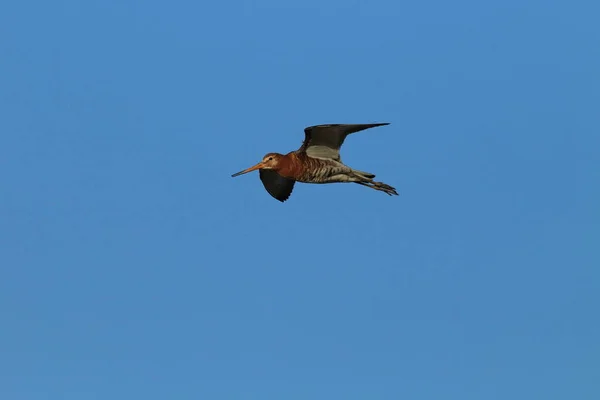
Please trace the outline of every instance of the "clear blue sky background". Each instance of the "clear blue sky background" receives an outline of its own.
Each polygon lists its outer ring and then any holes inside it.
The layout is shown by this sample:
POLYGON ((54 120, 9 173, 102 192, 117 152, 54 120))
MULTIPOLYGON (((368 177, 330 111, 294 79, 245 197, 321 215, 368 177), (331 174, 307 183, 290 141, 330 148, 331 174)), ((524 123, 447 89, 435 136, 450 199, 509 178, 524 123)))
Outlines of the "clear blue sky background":
POLYGON ((8 400, 51 399, 250 399, 265 400, 344 399, 600 399, 600 228, 600 5, 595 1, 315 1, 20 1, 2 2, 0 12, 0 398, 8 400), (233 179, 230 175, 259 161, 267 151, 288 152, 300 146, 305 125, 381 121, 392 125, 352 135, 343 146, 344 161, 398 188, 397 198, 356 185, 297 185, 289 201, 281 204, 265 193, 256 173, 233 179))

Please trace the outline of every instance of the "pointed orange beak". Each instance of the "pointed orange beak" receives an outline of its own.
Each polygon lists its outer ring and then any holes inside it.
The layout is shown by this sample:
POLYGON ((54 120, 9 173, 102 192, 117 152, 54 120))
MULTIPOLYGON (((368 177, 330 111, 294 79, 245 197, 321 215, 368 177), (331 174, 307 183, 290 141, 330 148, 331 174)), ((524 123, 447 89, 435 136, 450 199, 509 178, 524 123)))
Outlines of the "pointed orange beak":
POLYGON ((242 171, 236 173, 231 176, 234 177, 251 172, 255 170, 260 169, 264 167, 264 161, 263 163, 262 161, 257 164, 249 168, 242 171))

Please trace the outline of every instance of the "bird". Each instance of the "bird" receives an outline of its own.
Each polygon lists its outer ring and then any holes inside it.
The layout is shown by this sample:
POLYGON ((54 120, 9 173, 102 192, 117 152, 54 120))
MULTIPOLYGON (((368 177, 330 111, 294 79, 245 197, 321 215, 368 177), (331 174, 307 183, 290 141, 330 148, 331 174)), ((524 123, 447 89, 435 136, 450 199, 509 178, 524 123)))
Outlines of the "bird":
POLYGON ((395 188, 382 182, 374 182, 375 174, 354 169, 343 163, 340 154, 340 150, 346 138, 350 134, 372 128, 391 124, 387 122, 383 123, 357 124, 325 124, 310 126, 304 129, 305 136, 301 146, 297 150, 284 154, 271 152, 266 154, 258 164, 230 176, 236 177, 259 169, 259 176, 266 190, 272 197, 281 202, 285 202, 291 195, 296 182, 319 184, 353 182, 375 190, 381 191, 391 196, 398 194, 395 188))

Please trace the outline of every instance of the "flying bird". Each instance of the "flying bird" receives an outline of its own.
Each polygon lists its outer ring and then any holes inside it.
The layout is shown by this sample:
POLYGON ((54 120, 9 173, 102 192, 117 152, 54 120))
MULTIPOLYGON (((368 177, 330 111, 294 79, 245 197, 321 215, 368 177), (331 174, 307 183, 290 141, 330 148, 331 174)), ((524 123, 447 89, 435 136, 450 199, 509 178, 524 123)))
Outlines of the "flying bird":
POLYGON ((296 181, 315 184, 353 182, 385 193, 389 195, 398 195, 396 189, 384 183, 373 181, 374 174, 354 169, 344 164, 341 159, 339 151, 347 136, 353 133, 380 126, 389 125, 389 123, 374 123, 372 124, 330 124, 310 126, 304 129, 305 137, 300 148, 287 154, 271 153, 266 154, 258 164, 232 175, 234 177, 257 170, 264 187, 271 196, 282 202, 286 201, 291 195, 296 181))

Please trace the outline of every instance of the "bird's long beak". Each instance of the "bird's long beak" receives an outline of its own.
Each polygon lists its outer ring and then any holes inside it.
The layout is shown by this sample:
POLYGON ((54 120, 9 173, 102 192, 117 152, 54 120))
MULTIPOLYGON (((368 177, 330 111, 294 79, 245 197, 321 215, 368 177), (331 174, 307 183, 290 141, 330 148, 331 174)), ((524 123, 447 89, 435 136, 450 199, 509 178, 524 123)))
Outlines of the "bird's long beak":
POLYGON ((251 172, 255 170, 260 169, 264 167, 264 163, 262 161, 257 164, 249 168, 242 171, 236 173, 231 176, 234 177, 251 172))

